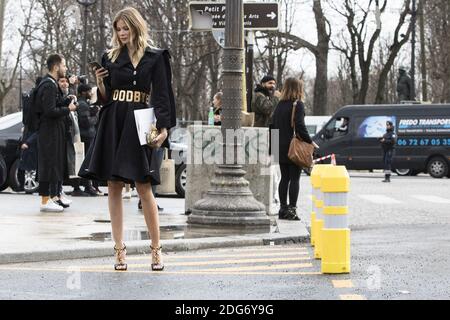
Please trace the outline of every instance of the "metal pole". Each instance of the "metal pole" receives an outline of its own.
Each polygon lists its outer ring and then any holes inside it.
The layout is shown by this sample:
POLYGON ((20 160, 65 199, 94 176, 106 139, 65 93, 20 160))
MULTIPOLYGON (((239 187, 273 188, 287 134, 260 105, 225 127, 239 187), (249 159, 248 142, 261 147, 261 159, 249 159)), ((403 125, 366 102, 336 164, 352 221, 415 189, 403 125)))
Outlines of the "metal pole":
POLYGON ((422 100, 424 101, 428 101, 427 86, 427 70, 426 59, 425 36, 424 16, 425 4, 425 0, 421 0, 420 7, 419 19, 420 31, 421 53, 421 66, 422 88, 422 100))
POLYGON ((415 70, 416 70, 415 66, 416 54, 415 56, 416 42, 416 27, 417 13, 416 0, 412 0, 412 30, 411 51, 411 75, 412 83, 411 96, 412 100, 415 100, 416 96, 415 83, 415 70))
POLYGON ((251 106, 253 91, 253 74, 254 52, 254 35, 253 31, 249 31, 247 37, 246 64, 246 68, 247 74, 246 72, 247 90, 247 106, 248 112, 252 112, 251 106))
POLYGON ((83 54, 82 67, 82 72, 83 74, 87 74, 87 21, 88 9, 88 5, 83 5, 85 10, 84 11, 84 32, 83 47, 83 51, 82 56, 83 54))
POLYGON ((243 95, 243 74, 244 52, 244 37, 243 0, 226 0, 225 42, 223 61, 223 90, 222 135, 225 142, 223 146, 224 164, 218 165, 211 183, 210 189, 204 198, 195 203, 191 214, 188 219, 189 225, 214 225, 240 227, 246 228, 250 227, 261 232, 268 232, 270 228, 270 220, 267 216, 264 205, 255 199, 249 187, 249 183, 244 177, 247 173, 237 161, 237 151, 243 141, 234 138, 234 133, 241 128, 241 111, 244 100, 243 95), (232 133, 233 138, 228 141, 226 133, 232 133), (229 164, 230 157, 234 160, 229 164))
POLYGON ((23 110, 23 106, 22 91, 23 91, 22 86, 23 77, 22 76, 22 62, 20 62, 19 68, 19 110, 21 111, 23 110))

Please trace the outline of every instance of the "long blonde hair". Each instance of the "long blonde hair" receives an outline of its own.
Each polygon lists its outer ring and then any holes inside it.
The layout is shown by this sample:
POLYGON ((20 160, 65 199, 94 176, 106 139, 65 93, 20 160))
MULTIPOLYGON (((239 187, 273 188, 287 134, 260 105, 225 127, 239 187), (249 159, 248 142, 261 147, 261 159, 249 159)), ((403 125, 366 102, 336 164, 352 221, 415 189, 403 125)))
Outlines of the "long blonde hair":
POLYGON ((146 22, 140 13, 134 7, 127 7, 118 12, 113 21, 113 35, 111 43, 112 49, 108 53, 108 57, 112 62, 116 61, 124 45, 121 44, 117 31, 117 24, 121 19, 126 24, 130 31, 131 41, 135 49, 133 56, 131 57, 133 61, 140 61, 144 54, 146 47, 151 46, 151 42, 148 35, 148 27, 146 22))
POLYGON ((304 81, 296 78, 288 78, 284 82, 280 100, 283 101, 294 101, 299 100, 303 102, 304 100, 305 93, 304 92, 304 81))

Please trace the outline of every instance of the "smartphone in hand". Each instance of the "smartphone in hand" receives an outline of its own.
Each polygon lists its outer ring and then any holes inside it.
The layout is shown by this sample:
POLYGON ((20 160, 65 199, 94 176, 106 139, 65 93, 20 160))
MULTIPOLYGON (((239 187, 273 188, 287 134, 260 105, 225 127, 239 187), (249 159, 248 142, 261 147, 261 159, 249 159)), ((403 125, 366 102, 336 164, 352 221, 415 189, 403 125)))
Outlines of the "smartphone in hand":
POLYGON ((94 61, 93 62, 89 62, 89 67, 93 70, 95 71, 96 70, 103 68, 98 62, 94 61))

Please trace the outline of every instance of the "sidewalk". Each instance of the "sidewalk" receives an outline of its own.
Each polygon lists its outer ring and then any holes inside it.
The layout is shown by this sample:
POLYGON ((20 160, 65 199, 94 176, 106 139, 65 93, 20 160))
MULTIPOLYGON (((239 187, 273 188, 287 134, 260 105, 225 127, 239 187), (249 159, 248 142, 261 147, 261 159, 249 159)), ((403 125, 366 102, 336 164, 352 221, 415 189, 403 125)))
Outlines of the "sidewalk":
MULTIPOLYGON (((63 213, 39 213, 39 204, 40 198, 36 195, 28 195, 3 192, 0 197, 0 264, 97 257, 113 255, 113 244, 111 240, 107 197, 72 198, 73 204, 63 213)), ((303 222, 285 221, 278 221, 273 217, 271 232, 266 234, 223 234, 223 231, 206 228, 193 230, 186 223, 187 217, 184 213, 184 199, 174 198, 158 198, 158 204, 165 209, 160 214, 161 236, 161 242, 165 252, 230 247, 260 245, 273 243, 306 242, 309 238, 309 234, 303 222)), ((128 254, 148 253, 150 244, 143 215, 137 208, 138 199, 134 197, 130 200, 124 200, 124 231, 128 254)))

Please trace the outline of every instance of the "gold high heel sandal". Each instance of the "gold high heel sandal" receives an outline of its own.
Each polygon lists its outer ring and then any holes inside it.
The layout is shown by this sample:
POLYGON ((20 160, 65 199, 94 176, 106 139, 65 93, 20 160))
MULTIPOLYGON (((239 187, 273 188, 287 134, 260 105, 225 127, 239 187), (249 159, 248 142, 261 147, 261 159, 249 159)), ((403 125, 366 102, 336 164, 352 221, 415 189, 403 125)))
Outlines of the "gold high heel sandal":
POLYGON ((162 271, 164 268, 161 255, 163 253, 161 252, 162 246, 155 248, 151 246, 150 245, 152 256, 152 262, 151 266, 153 271, 162 271))
POLYGON ((119 248, 119 249, 114 246, 116 263, 114 265, 115 270, 118 271, 126 271, 127 269, 127 264, 125 263, 126 253, 126 248, 125 244, 123 244, 123 248, 119 248))

